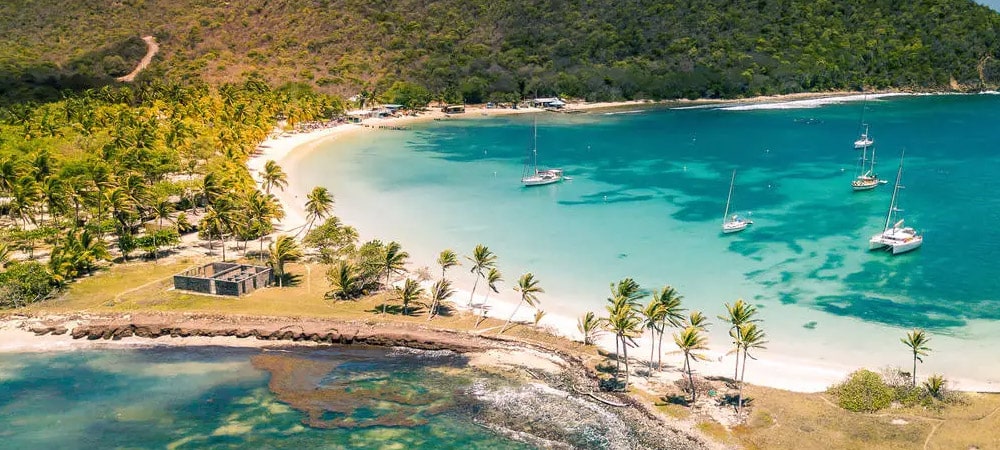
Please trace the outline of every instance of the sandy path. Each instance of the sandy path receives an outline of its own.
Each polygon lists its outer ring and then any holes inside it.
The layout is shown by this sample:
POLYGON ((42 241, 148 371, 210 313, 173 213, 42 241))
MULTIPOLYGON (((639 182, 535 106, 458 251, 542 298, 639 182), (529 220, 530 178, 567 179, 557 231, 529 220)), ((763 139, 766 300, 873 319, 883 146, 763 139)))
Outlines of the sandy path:
POLYGON ((147 51, 133 71, 126 75, 116 78, 117 81, 126 82, 132 82, 137 75, 149 65, 152 59, 157 53, 159 49, 159 46, 154 37, 150 35, 142 37, 142 40, 147 44, 147 51))

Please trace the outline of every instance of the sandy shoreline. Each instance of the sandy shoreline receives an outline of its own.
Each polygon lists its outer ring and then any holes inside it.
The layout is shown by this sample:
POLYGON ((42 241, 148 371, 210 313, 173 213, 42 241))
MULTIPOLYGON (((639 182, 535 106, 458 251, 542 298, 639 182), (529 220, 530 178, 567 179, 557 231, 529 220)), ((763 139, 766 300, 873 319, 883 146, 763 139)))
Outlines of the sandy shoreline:
MULTIPOLYGON (((818 392, 843 379, 857 367, 811 360, 790 355, 775 354, 764 351, 747 372, 747 381, 753 384, 799 392, 818 392)), ((416 116, 365 120, 363 125, 346 125, 271 139, 261 144, 260 153, 247 164, 255 175, 267 160, 274 160, 283 166, 307 154, 322 144, 350 133, 375 132, 381 127, 400 127, 415 123, 446 118, 445 114, 439 111, 432 111, 416 116)), ((909 94, 897 92, 861 93, 846 92, 817 93, 804 93, 746 99, 655 102, 643 101, 570 105, 568 109, 584 110, 641 106, 703 107, 724 104, 739 108, 752 108, 777 104, 808 102, 808 105, 794 107, 810 107, 833 102, 858 101, 865 99, 909 94)), ((279 229, 294 231, 305 223, 302 205, 305 194, 311 187, 296 185, 294 174, 289 172, 290 185, 286 191, 277 193, 285 208, 287 216, 279 229)), ((732 358, 728 344, 713 342, 706 354, 710 360, 696 364, 696 371, 705 376, 732 376, 732 358)), ((548 313, 539 324, 554 334, 576 340, 582 339, 576 325, 576 317, 548 313)), ((516 298, 495 295, 489 299, 488 316, 504 320, 514 311, 516 298)), ((480 107, 467 107, 467 112, 457 117, 472 118, 538 112, 536 108, 514 109, 488 109, 480 107)), ((955 388, 972 391, 1000 391, 1000 383, 994 380, 970 380, 949 377, 955 388)), ((638 339, 639 347, 628 352, 641 360, 650 353, 650 340, 645 336, 638 339)), ((467 304, 471 293, 460 288, 452 299, 459 309, 469 310, 467 304)), ((514 319, 530 323, 535 310, 523 306, 514 319)), ((667 381, 680 378, 681 372, 675 368, 664 372, 659 378, 667 381)), ((615 348, 613 337, 605 335, 597 341, 607 351, 615 348)), ((466 274, 457 274, 456 286, 471 286, 473 279, 466 274)), ((412 261, 411 268, 435 265, 432 261, 412 261)), ((664 361, 674 362, 675 356, 669 353, 673 345, 665 347, 664 361)), ((484 302, 481 288, 473 301, 473 306, 484 302)), ((353 224, 363 229, 364 224, 353 224)), ((557 292, 546 296, 558 296, 557 292)))
MULTIPOLYGON (((249 160, 248 166, 255 179, 267 160, 274 160, 283 166, 329 142, 350 134, 376 132, 382 127, 397 127, 446 117, 440 111, 431 111, 416 117, 409 117, 366 120, 363 124, 345 124, 302 133, 287 133, 272 137, 260 145, 258 154, 249 160)), ((747 372, 747 381, 754 384, 800 392, 820 392, 858 368, 761 351, 758 360, 751 362, 747 372)), ((39 336, 20 328, 21 323, 9 320, 0 323, 0 352, 69 350, 109 344, 103 341, 75 340, 68 335, 56 336, 51 335, 39 336)), ((304 195, 312 186, 299 186, 293 173, 288 171, 290 184, 286 190, 274 192, 284 206, 286 217, 278 226, 280 232, 294 234, 305 224, 304 195)), ((142 338, 126 338, 111 345, 204 345, 249 346, 274 345, 272 341, 262 341, 229 337, 162 337, 153 341, 142 338)), ((677 101, 669 104, 683 106, 714 104, 761 104, 805 100, 851 97, 862 98, 857 92, 793 94, 785 96, 719 101, 677 101)), ((715 342, 707 353, 709 360, 695 364, 696 372, 703 376, 731 376, 733 368, 728 343, 715 342)), ((576 340, 581 339, 576 327, 576 317, 548 313, 542 320, 540 325, 557 335, 576 340)), ((505 320, 516 307, 510 294, 489 297, 489 316, 505 320)), ((973 391, 1000 391, 1000 381, 967 380, 948 377, 958 389, 973 391)), ((531 108, 514 110, 469 107, 463 118, 487 117, 498 115, 530 113, 541 110, 531 108)), ((662 360, 671 367, 656 378, 665 381, 680 378, 677 354, 671 354, 670 336, 666 336, 667 346, 662 360)), ((569 109, 589 109, 640 106, 663 106, 668 104, 649 102, 621 102, 573 105, 569 109)), ((650 355, 649 339, 645 336, 638 340, 640 346, 629 351, 630 356, 641 362, 650 355)), ((457 308, 466 310, 470 296, 468 291, 460 290, 452 298, 457 308)), ((466 288, 472 285, 472 278, 461 270, 455 280, 457 286, 466 288)), ((534 310, 523 306, 515 319, 531 323, 534 310)), ((614 339, 606 334, 597 342, 605 349, 614 351, 614 339)), ((433 266, 433 261, 412 261, 410 268, 433 266)), ((478 290, 474 305, 483 302, 482 289, 478 290)), ((547 297, 558 297, 558 293, 548 293, 547 297)))

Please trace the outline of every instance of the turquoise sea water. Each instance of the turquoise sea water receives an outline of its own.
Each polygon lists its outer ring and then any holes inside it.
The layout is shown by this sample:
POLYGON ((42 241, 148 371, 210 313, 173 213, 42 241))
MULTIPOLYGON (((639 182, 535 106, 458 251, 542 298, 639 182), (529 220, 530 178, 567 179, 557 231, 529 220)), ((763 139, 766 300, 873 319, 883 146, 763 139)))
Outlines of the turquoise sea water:
MULTIPOLYGON (((476 243, 487 243, 499 256, 499 267, 510 281, 526 270, 536 273, 546 291, 542 309, 574 317, 587 310, 603 310, 609 283, 629 275, 649 289, 672 283, 684 295, 687 307, 704 310, 712 317, 723 312, 722 304, 742 297, 759 305, 771 342, 769 353, 848 366, 906 365, 908 358, 898 339, 909 327, 924 327, 934 334, 934 351, 922 370, 941 371, 953 377, 998 383, 1000 331, 999 239, 992 234, 992 224, 1000 222, 1000 95, 896 96, 812 107, 657 109, 572 115, 538 114, 538 146, 541 165, 563 167, 573 180, 550 186, 523 189, 518 182, 531 137, 531 116, 472 117, 419 124, 410 131, 379 131, 347 136, 297 160, 290 168, 300 186, 325 185, 337 196, 337 215, 369 237, 400 241, 421 264, 432 264, 436 252, 450 247, 466 255, 476 243), (904 148, 906 158, 899 204, 908 223, 925 234, 924 248, 896 257, 867 251, 867 238, 881 230, 891 193, 891 183, 872 192, 852 193, 850 186, 859 153, 853 149, 863 109, 878 151, 878 173, 891 181, 904 148), (741 234, 721 236, 720 227, 731 171, 738 170, 734 207, 751 215, 756 224, 741 234)), ((728 341, 721 326, 714 331, 713 341, 723 346, 728 341)))
POLYGON ((485 377, 454 370, 464 364, 462 357, 379 349, 304 349, 274 352, 209 347, 184 349, 164 348, 0 355, 0 448, 17 449, 174 448, 409 448, 529 448, 501 437, 472 421, 479 403, 467 392, 474 381, 485 377))

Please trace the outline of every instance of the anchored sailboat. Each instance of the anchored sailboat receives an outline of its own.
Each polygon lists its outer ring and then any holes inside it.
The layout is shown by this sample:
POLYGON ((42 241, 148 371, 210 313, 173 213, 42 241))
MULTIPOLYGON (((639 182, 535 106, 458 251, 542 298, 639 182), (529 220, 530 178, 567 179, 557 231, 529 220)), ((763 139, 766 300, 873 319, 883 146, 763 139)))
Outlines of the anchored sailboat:
POLYGON ((736 214, 729 216, 730 207, 731 205, 735 182, 736 171, 734 169, 732 176, 731 183, 727 200, 726 207, 723 217, 722 231, 727 234, 741 231, 745 229, 753 223, 751 220, 745 219, 736 214))
POLYGON ((532 151, 525 163, 521 180, 522 184, 527 187, 544 185, 556 183, 563 180, 564 177, 562 169, 539 169, 537 159, 537 118, 533 118, 533 142, 532 151))
POLYGON ((862 132, 859 139, 854 142, 854 149, 865 149, 868 147, 873 145, 874 143, 869 134, 869 126, 864 120, 864 115, 867 108, 867 94, 865 94, 864 99, 862 112, 861 117, 861 124, 864 128, 864 132, 862 132))
POLYGON ((895 214, 903 211, 897 207, 897 200, 899 189, 904 188, 900 184, 903 165, 903 157, 901 156, 900 163, 892 196, 883 231, 871 237, 869 250, 878 250, 883 249, 890 252, 894 255, 904 253, 916 249, 922 245, 923 237, 914 229, 910 227, 904 227, 904 221, 895 214))
POLYGON ((857 191, 872 190, 880 184, 885 182, 883 180, 879 180, 878 175, 874 173, 875 157, 875 149, 873 146, 870 161, 867 158, 867 148, 863 149, 863 153, 860 162, 859 175, 851 182, 852 190, 857 191), (870 163, 866 168, 866 162, 870 163))

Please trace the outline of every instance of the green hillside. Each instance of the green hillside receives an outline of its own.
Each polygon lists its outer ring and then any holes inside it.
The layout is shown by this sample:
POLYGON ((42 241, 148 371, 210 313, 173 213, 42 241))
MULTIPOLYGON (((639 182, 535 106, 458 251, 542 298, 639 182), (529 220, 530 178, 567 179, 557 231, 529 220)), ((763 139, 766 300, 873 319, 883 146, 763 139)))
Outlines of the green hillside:
POLYGON ((197 77, 211 82, 238 81, 254 71, 276 85, 289 81, 306 82, 331 93, 353 94, 365 89, 383 92, 394 82, 402 79, 425 87, 435 97, 474 102, 535 94, 557 94, 594 99, 699 97, 729 97, 864 87, 934 89, 958 85, 973 89, 1000 84, 1000 13, 968 0, 844 0, 545 0, 523 1, 501 0, 134 0, 87 2, 47 0, 7 0, 0 7, 0 80, 8 99, 22 95, 52 96, 60 89, 99 85, 124 72, 142 53, 141 35, 155 34, 163 47, 147 76, 197 77))

